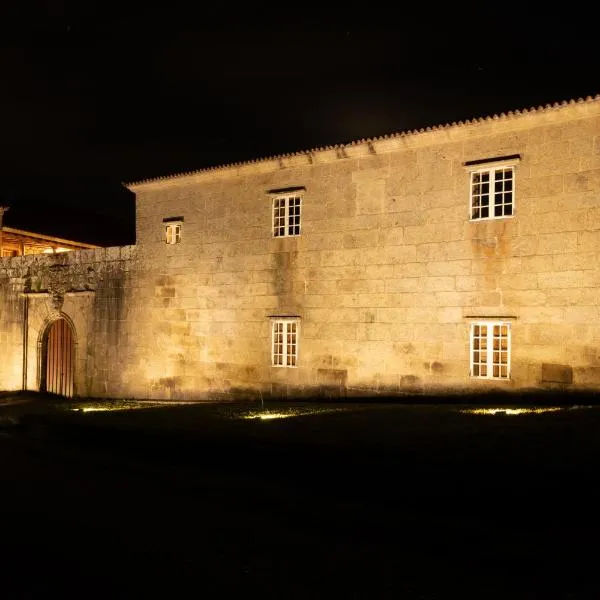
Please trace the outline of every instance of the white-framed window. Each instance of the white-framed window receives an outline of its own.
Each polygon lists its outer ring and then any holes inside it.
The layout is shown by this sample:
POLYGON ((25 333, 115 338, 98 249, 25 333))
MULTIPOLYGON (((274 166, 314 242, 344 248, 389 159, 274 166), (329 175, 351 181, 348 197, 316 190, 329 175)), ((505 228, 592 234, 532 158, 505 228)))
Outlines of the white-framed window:
POLYGON ((514 211, 514 166, 485 169, 471 172, 471 220, 511 217, 514 211))
POLYGON ((470 220, 479 220, 508 218, 513 216, 515 212, 515 200, 516 166, 520 161, 520 155, 516 154, 508 156, 466 162, 465 167, 470 175, 470 220))
POLYGON ((511 328, 509 322, 501 321, 477 321, 471 323, 470 340, 470 374, 472 378, 495 379, 510 379, 511 342, 511 328))
POLYGON ((181 222, 173 222, 171 223, 165 223, 165 243, 170 245, 173 244, 177 244, 181 242, 182 225, 181 222))
POLYGON ((273 237, 283 237, 296 236, 300 235, 301 208, 302 196, 297 193, 289 194, 277 195, 273 197, 273 237))
POLYGON ((293 318, 276 318, 272 320, 272 366, 279 367, 296 367, 298 359, 299 329, 299 319, 293 318))

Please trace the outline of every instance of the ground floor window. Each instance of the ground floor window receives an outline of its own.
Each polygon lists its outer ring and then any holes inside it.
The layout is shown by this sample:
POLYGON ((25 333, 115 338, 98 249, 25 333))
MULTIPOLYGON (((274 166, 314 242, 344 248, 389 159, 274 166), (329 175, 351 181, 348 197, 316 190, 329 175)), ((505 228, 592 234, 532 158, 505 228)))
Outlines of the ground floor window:
POLYGON ((470 346, 471 366, 471 376, 477 378, 500 379, 508 379, 510 375, 510 358, 511 338, 510 323, 499 321, 479 321, 471 324, 470 346))
POLYGON ((295 319, 289 319, 276 319, 272 321, 272 365, 279 367, 297 367, 298 349, 299 320, 295 319))

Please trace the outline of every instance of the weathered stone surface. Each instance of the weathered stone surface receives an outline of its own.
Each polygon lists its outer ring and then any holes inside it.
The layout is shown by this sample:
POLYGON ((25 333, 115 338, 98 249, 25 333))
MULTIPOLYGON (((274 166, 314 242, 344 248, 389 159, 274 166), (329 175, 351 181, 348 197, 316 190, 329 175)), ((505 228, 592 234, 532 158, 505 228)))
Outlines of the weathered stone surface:
POLYGON ((600 317, 600 167, 599 138, 600 98, 590 101, 291 156, 199 172, 133 186, 137 198, 136 246, 4 259, 0 260, 0 389, 36 388, 40 381, 40 351, 48 325, 61 315, 73 324, 76 340, 76 394, 162 398, 207 398, 243 390, 284 395, 322 391, 327 394, 382 393, 504 385, 515 389, 553 383, 600 389, 600 317), (517 154, 522 158, 515 168, 515 214, 510 218, 470 221, 470 180, 464 162, 517 154), (472 318, 510 318, 512 339, 510 382, 470 379, 469 335, 472 318), (272 238, 272 189, 303 188, 300 237, 272 238), (292 369, 271 367, 271 320, 275 315, 299 318, 298 366, 292 369), (164 245, 163 218, 184 216, 181 244, 164 245))
POLYGON ((572 366, 566 365, 542 363, 542 382, 569 384, 573 383, 573 371, 572 366))

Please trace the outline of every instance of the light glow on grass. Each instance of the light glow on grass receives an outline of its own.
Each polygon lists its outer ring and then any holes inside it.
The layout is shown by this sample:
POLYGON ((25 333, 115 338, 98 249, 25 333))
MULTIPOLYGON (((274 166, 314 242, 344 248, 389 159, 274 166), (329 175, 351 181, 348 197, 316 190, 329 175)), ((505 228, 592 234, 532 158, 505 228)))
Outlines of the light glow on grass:
POLYGON ((243 416, 244 419, 257 419, 264 420, 281 419, 293 417, 298 416, 298 413, 293 412, 287 413, 272 413, 266 412, 264 413, 253 413, 243 416))
POLYGON ((237 418, 247 420, 273 420, 316 415, 321 415, 325 413, 340 412, 348 409, 334 408, 327 408, 329 409, 304 407, 302 408, 294 408, 286 409, 285 412, 278 412, 266 410, 256 411, 237 415, 233 418, 237 418))
POLYGON ((133 410, 139 407, 83 407, 81 408, 71 408, 70 410, 74 412, 81 412, 85 413, 90 412, 103 412, 123 410, 133 410))
POLYGON ((92 412, 132 411, 166 406, 172 406, 186 404, 193 404, 191 403, 161 402, 148 402, 144 401, 144 403, 116 404, 103 404, 74 407, 70 407, 69 410, 73 412, 81 412, 85 413, 92 412))
POLYGON ((560 407, 543 407, 521 408, 504 408, 500 407, 498 408, 477 408, 460 410, 461 413, 465 414, 488 415, 494 415, 499 414, 508 415, 537 414, 549 412, 554 412, 564 410, 560 407))

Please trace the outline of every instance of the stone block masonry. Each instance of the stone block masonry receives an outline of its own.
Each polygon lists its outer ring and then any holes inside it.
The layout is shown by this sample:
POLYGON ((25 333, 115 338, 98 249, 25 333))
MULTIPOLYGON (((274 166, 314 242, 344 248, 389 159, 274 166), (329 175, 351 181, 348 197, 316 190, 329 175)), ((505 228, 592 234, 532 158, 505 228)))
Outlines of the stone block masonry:
POLYGON ((386 394, 419 391, 544 388, 558 384, 574 389, 600 388, 600 256, 600 98, 594 98, 346 145, 131 184, 137 199, 137 246, 56 256, 3 259, 0 265, 0 389, 19 389, 23 380, 23 303, 29 302, 26 383, 31 390, 42 382, 38 357, 46 325, 62 313, 71 321, 77 340, 76 391, 83 395, 171 399, 207 398, 236 395, 386 394), (59 312, 51 307, 49 275, 56 264, 72 277, 59 312), (165 222, 181 218, 180 242, 165 244, 165 222), (290 235, 291 198, 300 198, 299 235, 290 235), (274 236, 274 201, 280 202, 282 235, 274 236), (274 323, 283 323, 283 342, 277 351, 274 323), (275 350, 292 361, 273 367, 275 350), (89 266, 95 283, 80 283, 89 266), (487 188, 475 178, 490 177, 487 188))

